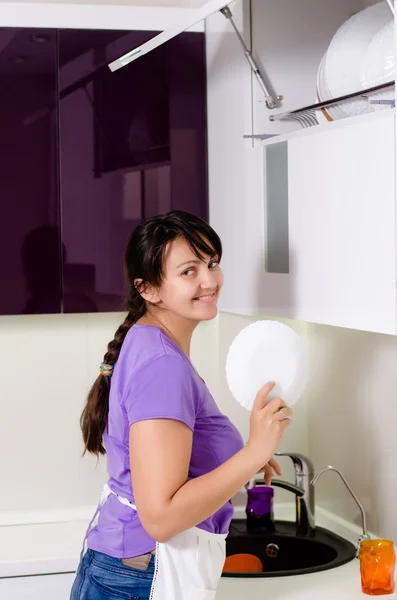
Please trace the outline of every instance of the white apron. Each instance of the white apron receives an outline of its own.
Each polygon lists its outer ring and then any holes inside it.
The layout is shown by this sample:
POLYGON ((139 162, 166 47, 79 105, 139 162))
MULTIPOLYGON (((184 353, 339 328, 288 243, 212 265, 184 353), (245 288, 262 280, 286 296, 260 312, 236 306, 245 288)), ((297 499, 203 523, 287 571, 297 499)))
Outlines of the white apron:
MULTIPOLYGON (((163 543, 156 543, 155 570, 150 596, 150 600, 214 600, 218 583, 221 576, 225 558, 225 539, 228 534, 214 534, 196 527, 192 527, 163 543)), ((114 492, 105 484, 97 509, 88 527, 84 542, 84 546, 90 530, 103 505, 111 493, 115 495, 120 502, 136 511, 136 506, 114 492)))

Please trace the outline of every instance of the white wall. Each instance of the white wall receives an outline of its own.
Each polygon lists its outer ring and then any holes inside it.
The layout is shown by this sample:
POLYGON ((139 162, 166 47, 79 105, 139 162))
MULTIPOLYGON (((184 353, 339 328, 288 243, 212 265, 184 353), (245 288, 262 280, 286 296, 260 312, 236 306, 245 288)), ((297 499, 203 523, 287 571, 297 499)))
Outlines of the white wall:
MULTIPOLYGON (((0 498, 0 511, 21 510, 41 510, 73 507, 95 504, 106 476, 106 459, 97 460, 89 456, 82 458, 83 449, 79 424, 79 418, 88 391, 98 372, 107 345, 124 316, 120 313, 108 314, 1 317, 0 322, 0 362, 4 374, 1 393, 0 454, 3 458, 0 464, 0 479, 3 483, 0 498)), ((227 350, 234 336, 254 319, 232 315, 221 315, 218 319, 200 325, 193 336, 192 359, 223 412, 229 416, 247 441, 249 430, 249 413, 240 407, 232 397, 227 387, 224 368, 227 350)), ((288 432, 282 447, 286 450, 308 452, 308 437, 306 423, 306 408, 303 401, 296 410, 295 422, 288 432)), ((286 476, 292 477, 292 470, 286 460, 286 476)))
MULTIPOLYGON (((79 418, 88 389, 95 377, 107 344, 123 317, 119 312, 111 314, 2 317, 0 321, 0 363, 2 367, 0 442, 2 493, 0 497, 0 511, 70 508, 94 504, 106 477, 106 460, 83 457, 79 418)), ((341 469, 366 506, 370 531, 397 539, 397 515, 394 507, 397 488, 395 461, 397 454, 397 437, 394 432, 397 421, 397 404, 395 400, 397 385, 397 339, 393 337, 330 327, 285 321, 307 340, 310 356, 310 381, 306 395, 294 408, 293 423, 286 433, 280 450, 302 452, 311 456, 317 470, 329 463, 341 469)), ((238 427, 246 441, 249 433, 249 414, 234 401, 227 387, 224 369, 227 349, 237 333, 256 318, 221 313, 217 320, 200 325, 193 338, 192 358, 220 407, 238 427)), ((347 519, 359 523, 359 511, 335 473, 326 473, 316 485, 316 499, 319 504, 347 519)), ((287 458, 281 461, 285 478, 293 479, 293 470, 287 458)), ((289 493, 276 489, 276 501, 292 501, 289 493)))
MULTIPOLYGON (((0 360, 3 376, 1 393, 0 448, 0 479, 3 483, 0 498, 0 511, 21 510, 39 510, 76 507, 95 503, 106 477, 106 459, 101 459, 98 465, 96 459, 89 456, 82 458, 82 443, 79 419, 89 389, 96 376, 108 343, 123 318, 121 312, 108 314, 1 317, 0 322, 0 360)), ((192 357, 208 386, 216 398, 218 387, 218 320, 200 325, 194 337, 192 357)))
MULTIPOLYGON (((369 530, 377 534, 397 540, 397 516, 395 505, 397 490, 396 462, 397 456, 397 438, 396 434, 397 414, 396 390, 397 386, 397 339, 393 336, 356 331, 320 325, 307 324, 307 337, 311 360, 310 385, 307 391, 309 430, 309 449, 317 470, 329 464, 340 469, 363 503, 367 513, 369 530)), ((322 475, 316 486, 316 496, 318 503, 345 518, 361 525, 360 513, 337 474, 330 472, 322 475)))
POLYGON ((0 448, 0 476, 2 483, 2 492, 0 496, 0 511, 13 510, 29 510, 70 507, 94 503, 104 479, 104 460, 96 466, 96 459, 89 457, 81 458, 83 450, 78 420, 89 388, 95 377, 106 347, 120 321, 121 314, 103 315, 71 315, 2 317, 0 321, 0 362, 5 367, 1 392, 0 448))

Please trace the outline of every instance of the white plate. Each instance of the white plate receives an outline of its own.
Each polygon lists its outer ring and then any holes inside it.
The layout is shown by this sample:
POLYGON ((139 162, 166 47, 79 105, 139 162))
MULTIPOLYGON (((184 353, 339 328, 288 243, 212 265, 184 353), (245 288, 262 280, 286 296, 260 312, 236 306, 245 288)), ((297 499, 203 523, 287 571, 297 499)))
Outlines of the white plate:
POLYGON ((306 348, 300 337, 289 327, 277 321, 264 320, 255 322, 245 328, 236 336, 229 349, 226 360, 226 376, 229 388, 235 399, 247 410, 251 410, 255 398, 258 391, 266 382, 273 380, 277 383, 269 396, 269 400, 277 396, 283 398, 287 405, 291 406, 299 399, 306 385, 308 372, 308 364, 306 348))
MULTIPOLYGON (((363 61, 372 38, 384 27, 393 20, 390 10, 385 2, 380 2, 359 12, 342 24, 333 37, 327 50, 319 76, 321 80, 318 90, 322 100, 343 95, 357 91, 361 88, 363 82, 360 76, 363 61)), ((373 106, 368 103, 367 99, 358 97, 353 100, 344 102, 339 105, 335 105, 327 110, 333 119, 348 117, 374 111, 373 106)), ((382 67, 382 57, 375 56, 377 62, 375 66, 377 73, 382 67)))
MULTIPOLYGON (((365 53, 362 61, 360 78, 362 87, 366 88, 391 81, 395 79, 394 35, 394 21, 389 21, 383 28, 374 35, 365 53)), ((371 100, 394 100, 395 94, 394 88, 390 88, 370 95, 371 100)), ((385 105, 380 105, 372 104, 372 110, 379 110, 384 109, 385 105)))

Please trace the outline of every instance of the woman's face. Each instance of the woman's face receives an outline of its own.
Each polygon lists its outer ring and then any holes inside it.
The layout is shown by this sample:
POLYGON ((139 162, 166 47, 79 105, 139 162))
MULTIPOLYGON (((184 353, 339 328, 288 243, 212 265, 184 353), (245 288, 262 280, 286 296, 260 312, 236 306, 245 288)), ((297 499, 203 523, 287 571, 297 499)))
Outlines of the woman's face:
POLYGON ((159 307, 168 310, 172 313, 193 321, 203 321, 213 319, 218 313, 217 302, 224 279, 223 273, 217 261, 217 257, 204 256, 202 260, 198 259, 184 238, 180 238, 170 243, 165 254, 163 282, 157 292, 159 307))

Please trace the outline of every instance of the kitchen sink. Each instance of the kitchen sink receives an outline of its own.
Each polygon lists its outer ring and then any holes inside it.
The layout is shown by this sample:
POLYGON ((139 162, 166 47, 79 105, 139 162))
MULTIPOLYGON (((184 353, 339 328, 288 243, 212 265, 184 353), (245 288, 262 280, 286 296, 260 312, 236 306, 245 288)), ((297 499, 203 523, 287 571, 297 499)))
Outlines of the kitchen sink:
POLYGON ((224 572, 222 577, 271 577, 304 574, 330 569, 340 566, 354 559, 356 554, 356 550, 353 544, 333 533, 320 527, 316 527, 314 535, 310 537, 296 535, 296 523, 286 521, 276 521, 274 533, 251 533, 247 531, 245 519, 234 519, 231 524, 229 533, 226 539, 226 556, 242 553, 248 553, 257 556, 262 562, 264 572, 256 573, 244 573, 224 572))

